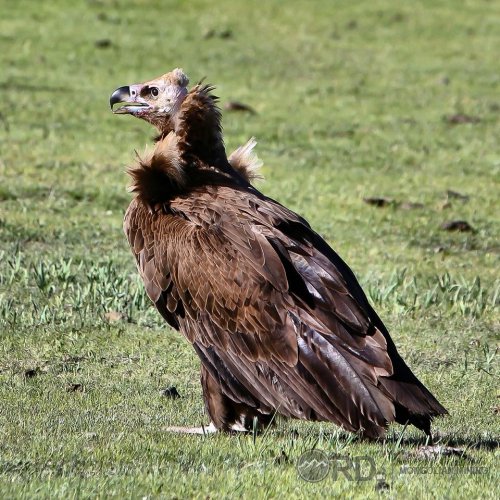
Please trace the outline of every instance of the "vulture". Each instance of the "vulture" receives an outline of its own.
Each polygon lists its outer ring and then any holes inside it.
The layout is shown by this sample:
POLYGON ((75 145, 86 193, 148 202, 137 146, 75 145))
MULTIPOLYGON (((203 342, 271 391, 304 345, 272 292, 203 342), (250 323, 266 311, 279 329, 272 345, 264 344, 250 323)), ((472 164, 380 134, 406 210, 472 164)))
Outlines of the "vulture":
POLYGON ((189 79, 180 68, 148 82, 120 87, 109 98, 115 114, 128 114, 150 122, 159 132, 153 149, 140 156, 128 171, 134 196, 124 217, 124 229, 148 296, 167 323, 185 336, 200 358, 203 399, 211 422, 207 431, 244 431, 271 424, 276 414, 311 421, 327 421, 367 438, 383 438, 389 423, 412 424, 429 435, 432 418, 448 413, 402 360, 384 324, 375 312, 350 268, 304 218, 263 194, 252 185, 259 162, 253 151, 254 139, 227 157, 223 141, 221 119, 213 86, 201 83, 188 90, 189 79))

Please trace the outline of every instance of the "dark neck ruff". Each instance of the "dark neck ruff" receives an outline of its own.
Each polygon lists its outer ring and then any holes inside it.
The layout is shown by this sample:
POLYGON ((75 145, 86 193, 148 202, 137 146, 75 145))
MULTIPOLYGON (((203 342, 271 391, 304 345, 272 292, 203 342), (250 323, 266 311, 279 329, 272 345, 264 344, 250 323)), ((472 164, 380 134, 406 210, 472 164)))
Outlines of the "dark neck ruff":
POLYGON ((181 106, 179 120, 175 132, 178 137, 178 143, 184 160, 188 163, 195 157, 208 165, 223 168, 228 164, 222 137, 221 116, 217 103, 218 98, 209 93, 214 87, 208 86, 195 87, 188 95, 181 106))

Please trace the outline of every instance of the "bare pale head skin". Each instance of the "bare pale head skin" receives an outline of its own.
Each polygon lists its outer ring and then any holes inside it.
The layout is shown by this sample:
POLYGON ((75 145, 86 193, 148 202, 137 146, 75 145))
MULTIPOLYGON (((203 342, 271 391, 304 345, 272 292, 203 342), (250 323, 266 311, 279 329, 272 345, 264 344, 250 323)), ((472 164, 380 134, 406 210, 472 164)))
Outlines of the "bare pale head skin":
MULTIPOLYGON (((128 114, 142 119, 154 125, 161 133, 170 122, 175 122, 175 117, 188 93, 187 87, 189 80, 182 69, 177 68, 172 71, 150 81, 121 87, 114 91, 110 98, 110 105, 112 109, 115 104, 124 104, 112 111, 116 114, 128 114)), ((175 123, 171 123, 171 128, 175 128, 175 123)))

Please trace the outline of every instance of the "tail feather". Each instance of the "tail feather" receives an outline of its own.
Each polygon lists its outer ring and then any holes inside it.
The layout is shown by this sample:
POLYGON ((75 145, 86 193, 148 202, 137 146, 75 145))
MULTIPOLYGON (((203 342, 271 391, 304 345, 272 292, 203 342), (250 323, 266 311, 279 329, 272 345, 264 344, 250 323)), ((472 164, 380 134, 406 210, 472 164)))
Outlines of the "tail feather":
POLYGON ((395 350, 391 354, 394 367, 394 374, 390 377, 381 377, 380 382, 383 389, 393 400, 395 404, 396 414, 395 421, 403 425, 409 423, 424 431, 428 435, 430 435, 430 426, 433 419, 438 416, 448 414, 448 412, 429 391, 417 378, 395 350))

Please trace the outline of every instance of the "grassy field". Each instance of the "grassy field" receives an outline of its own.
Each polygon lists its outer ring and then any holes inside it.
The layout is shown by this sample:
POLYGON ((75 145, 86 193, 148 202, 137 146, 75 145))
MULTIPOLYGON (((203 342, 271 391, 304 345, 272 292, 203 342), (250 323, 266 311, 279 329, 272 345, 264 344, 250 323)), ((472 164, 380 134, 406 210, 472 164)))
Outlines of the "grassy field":
POLYGON ((0 498, 189 498, 329 498, 498 498, 500 418, 499 379, 500 129, 499 4, 490 0, 397 2, 387 0, 291 2, 57 0, 48 2, 3 0, 0 10, 0 250, 0 498), (145 296, 120 225, 128 202, 126 166, 151 140, 152 130, 143 122, 109 113, 108 95, 118 86, 147 80, 178 66, 183 67, 194 82, 203 77, 217 85, 222 107, 232 99, 251 105, 257 114, 225 111, 223 121, 228 151, 255 134, 266 180, 257 187, 306 217, 354 269, 409 364, 451 413, 434 424, 439 444, 459 449, 454 456, 423 457, 424 437, 414 429, 392 426, 384 443, 363 443, 330 425, 283 421, 263 435, 194 437, 166 434, 165 427, 206 423, 198 378, 199 364, 192 349, 182 337, 165 326, 145 296), (331 471, 323 482, 309 483, 297 476, 296 463, 301 453, 315 447, 332 456, 371 457, 377 470, 368 480, 350 480, 331 471), (475 231, 447 232, 440 224, 465 219, 475 231), (182 398, 167 399, 161 390, 175 385, 182 398), (379 207, 362 202, 369 197, 390 199, 386 206, 379 207))

